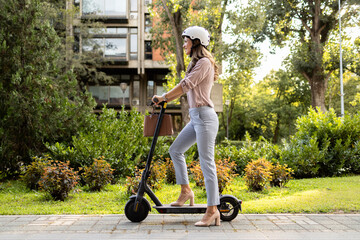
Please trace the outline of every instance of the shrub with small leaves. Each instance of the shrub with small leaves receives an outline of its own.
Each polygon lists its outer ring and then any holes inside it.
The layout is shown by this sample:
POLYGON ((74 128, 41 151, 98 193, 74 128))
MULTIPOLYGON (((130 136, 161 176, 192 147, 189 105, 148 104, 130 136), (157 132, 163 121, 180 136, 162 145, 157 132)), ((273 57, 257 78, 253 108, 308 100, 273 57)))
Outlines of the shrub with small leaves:
POLYGON ((144 169, 140 170, 136 167, 135 168, 134 176, 133 177, 127 176, 126 179, 125 188, 126 186, 126 191, 127 195, 134 195, 137 193, 139 184, 141 179, 141 175, 142 175, 143 170, 144 169))
POLYGON ((217 173, 219 189, 219 193, 221 194, 229 184, 233 181, 234 177, 238 176, 239 175, 235 173, 236 166, 237 166, 235 162, 231 161, 230 162, 230 158, 222 160, 218 160, 216 161, 217 173))
POLYGON ((41 177, 44 172, 45 167, 49 166, 51 162, 51 158, 47 155, 44 157, 33 157, 33 161, 26 169, 26 171, 22 179, 25 183, 27 187, 33 190, 37 190, 39 187, 39 181, 41 177))
MULTIPOLYGON (((164 184, 166 173, 166 167, 164 162, 160 160, 156 160, 150 170, 150 175, 147 181, 147 184, 153 189, 157 190, 161 189, 163 182, 164 184)), ((127 177, 125 186, 126 186, 128 196, 129 195, 136 194, 138 190, 138 188, 141 178, 142 173, 145 169, 139 169, 135 166, 135 172, 133 177, 127 177)))
POLYGON ((176 182, 176 177, 175 170, 172 160, 170 158, 166 158, 165 164, 166 172, 166 182, 170 184, 175 184, 176 182))
POLYGON ((103 156, 98 159, 94 159, 94 161, 92 165, 84 168, 84 173, 83 171, 82 176, 85 182, 89 187, 91 191, 99 191, 103 189, 108 183, 110 183, 113 178, 113 170, 110 165, 106 160, 105 161, 103 156))
MULTIPOLYGON (((234 177, 239 175, 235 173, 236 166, 236 162, 231 162, 230 159, 225 159, 223 160, 216 160, 217 175, 219 192, 221 194, 229 183, 234 179, 234 177)), ((204 187, 205 185, 203 175, 200 164, 198 161, 193 161, 192 165, 191 163, 190 171, 194 180, 196 184, 196 186, 204 187)))
POLYGON ((42 189, 47 192, 56 200, 64 201, 68 196, 69 193, 78 183, 79 178, 78 173, 69 167, 69 161, 65 162, 55 161, 51 161, 51 165, 45 167, 44 171, 40 180, 39 184, 42 189))
POLYGON ((288 168, 286 164, 282 165, 278 163, 276 165, 272 167, 272 171, 271 169, 272 175, 270 185, 274 187, 284 187, 287 183, 292 177, 291 175, 292 175, 294 171, 290 168, 288 168))
POLYGON ((161 189, 163 182, 164 184, 166 173, 166 167, 164 162, 159 160, 157 162, 156 160, 151 168, 150 176, 148 181, 151 188, 158 190, 161 189))
POLYGON ((272 176, 271 169, 272 171, 272 163, 262 158, 257 159, 259 160, 254 160, 248 163, 245 168, 245 175, 244 177, 246 184, 251 191, 262 191, 270 181, 272 176))

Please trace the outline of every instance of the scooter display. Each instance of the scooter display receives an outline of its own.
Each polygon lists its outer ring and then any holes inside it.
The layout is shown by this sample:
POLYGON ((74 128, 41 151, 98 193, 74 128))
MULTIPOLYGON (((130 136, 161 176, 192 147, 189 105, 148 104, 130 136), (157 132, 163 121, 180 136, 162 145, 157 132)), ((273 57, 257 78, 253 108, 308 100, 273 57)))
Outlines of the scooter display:
MULTIPOLYGON (((158 104, 161 108, 155 130, 150 150, 147 159, 145 168, 142 174, 137 193, 136 195, 131 196, 125 206, 125 214, 128 219, 133 222, 141 222, 146 218, 151 210, 150 202, 144 197, 145 192, 155 204, 154 208, 161 214, 189 214, 206 213, 207 204, 196 204, 192 206, 187 205, 177 206, 163 205, 147 184, 147 181, 150 175, 150 169, 153 156, 164 114, 167 106, 167 102, 162 102, 158 104)), ((241 208, 242 201, 231 195, 220 195, 220 204, 218 207, 221 220, 226 221, 230 221, 236 218, 241 208)), ((155 98, 154 101, 159 102, 155 98)))

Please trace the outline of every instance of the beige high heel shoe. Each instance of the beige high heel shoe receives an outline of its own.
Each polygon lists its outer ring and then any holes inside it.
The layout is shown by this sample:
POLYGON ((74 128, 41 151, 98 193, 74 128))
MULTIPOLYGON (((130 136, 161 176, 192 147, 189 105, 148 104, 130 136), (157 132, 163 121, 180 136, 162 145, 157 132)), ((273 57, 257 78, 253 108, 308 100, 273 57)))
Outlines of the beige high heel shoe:
POLYGON ((215 224, 216 226, 220 226, 220 213, 221 212, 217 211, 205 222, 201 221, 195 223, 195 226, 198 227, 206 227, 210 226, 213 221, 215 220, 215 224))
POLYGON ((190 193, 186 194, 180 194, 180 195, 177 201, 170 204, 172 206, 182 206, 184 205, 186 201, 190 200, 190 204, 188 205, 193 206, 194 204, 194 194, 192 190, 190 193))

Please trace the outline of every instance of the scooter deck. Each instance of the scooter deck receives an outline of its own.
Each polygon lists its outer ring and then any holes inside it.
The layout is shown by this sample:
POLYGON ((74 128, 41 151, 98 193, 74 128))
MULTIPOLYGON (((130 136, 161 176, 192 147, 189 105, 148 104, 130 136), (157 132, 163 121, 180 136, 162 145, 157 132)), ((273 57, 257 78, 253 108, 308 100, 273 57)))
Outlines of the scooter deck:
POLYGON ((190 214, 205 213, 207 208, 207 205, 205 204, 195 204, 194 206, 184 205, 180 207, 167 205, 157 206, 152 207, 155 208, 159 213, 164 214, 172 214, 179 213, 183 214, 186 213, 190 214))

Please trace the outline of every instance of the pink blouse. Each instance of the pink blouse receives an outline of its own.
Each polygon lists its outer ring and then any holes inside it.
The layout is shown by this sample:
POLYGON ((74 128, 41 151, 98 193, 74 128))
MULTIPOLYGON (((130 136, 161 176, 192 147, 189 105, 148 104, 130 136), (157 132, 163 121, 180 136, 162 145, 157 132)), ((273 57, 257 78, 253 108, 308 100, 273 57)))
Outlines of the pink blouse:
POLYGON ((214 68, 211 62, 208 58, 204 57, 199 59, 191 71, 185 75, 184 79, 181 80, 179 84, 180 84, 182 88, 184 93, 187 93, 187 98, 190 108, 194 108, 203 106, 207 106, 214 107, 214 105, 210 97, 211 90, 214 82, 214 68))

